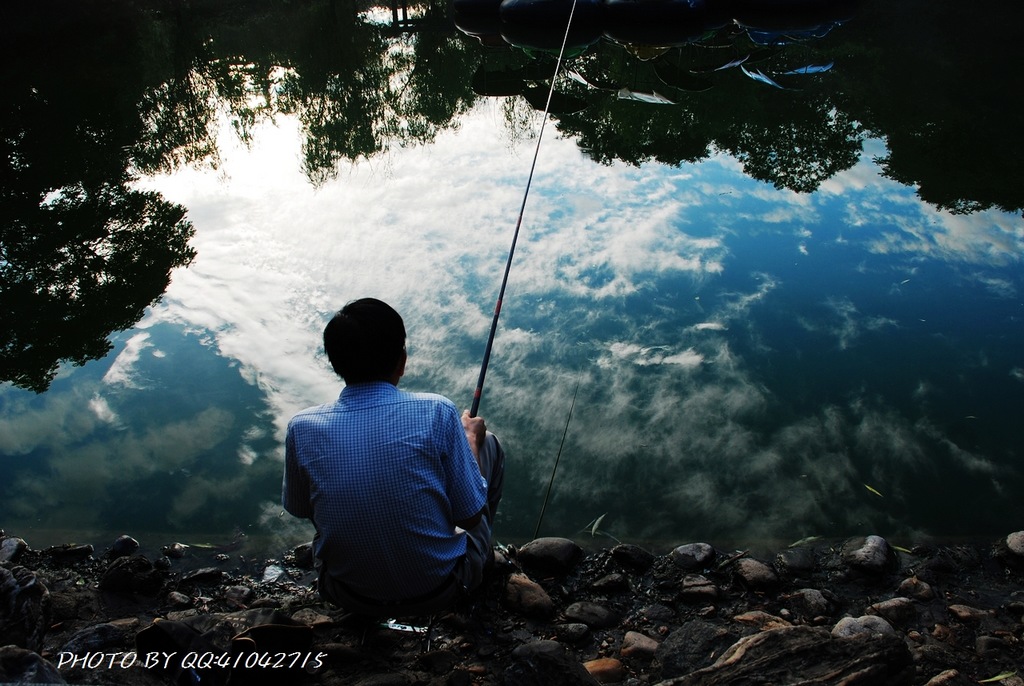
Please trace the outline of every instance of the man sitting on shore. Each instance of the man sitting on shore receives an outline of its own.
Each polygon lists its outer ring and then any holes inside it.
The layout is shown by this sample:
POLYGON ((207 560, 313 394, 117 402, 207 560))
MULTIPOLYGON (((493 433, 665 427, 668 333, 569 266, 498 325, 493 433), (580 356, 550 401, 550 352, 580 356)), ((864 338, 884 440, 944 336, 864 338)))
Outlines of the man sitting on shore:
POLYGON ((495 436, 487 431, 483 419, 459 413, 451 401, 437 394, 404 392, 397 388, 406 366, 405 329, 401 316, 385 302, 368 298, 351 302, 333 317, 324 330, 324 348, 335 372, 346 381, 338 401, 306 409, 293 417, 288 426, 282 497, 283 507, 294 516, 312 519, 316 532, 313 545, 320 595, 344 608, 366 614, 416 615, 433 613, 450 605, 460 593, 478 587, 491 550, 491 531, 503 484, 504 454, 495 436))

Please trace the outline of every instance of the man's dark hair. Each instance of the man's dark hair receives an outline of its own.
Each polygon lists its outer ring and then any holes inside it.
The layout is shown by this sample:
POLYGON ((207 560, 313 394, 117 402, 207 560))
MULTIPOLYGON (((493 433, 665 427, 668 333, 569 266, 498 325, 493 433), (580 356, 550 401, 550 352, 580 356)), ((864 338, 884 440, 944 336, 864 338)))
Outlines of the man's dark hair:
POLYGON ((402 317, 391 307, 378 299, 364 298, 349 303, 332 318, 324 329, 324 348, 335 372, 349 384, 388 380, 394 371, 404 351, 406 334, 402 317))

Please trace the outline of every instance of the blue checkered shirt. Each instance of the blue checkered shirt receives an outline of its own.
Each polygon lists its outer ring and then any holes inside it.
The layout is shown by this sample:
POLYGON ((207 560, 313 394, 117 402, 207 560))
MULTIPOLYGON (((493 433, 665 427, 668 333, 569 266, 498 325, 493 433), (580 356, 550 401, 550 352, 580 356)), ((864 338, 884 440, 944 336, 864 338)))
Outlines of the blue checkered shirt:
POLYGON ((311 519, 317 531, 313 552, 322 562, 321 574, 329 573, 356 593, 383 601, 408 599, 433 590, 445 580, 466 550, 465 533, 455 531, 454 522, 470 518, 484 507, 488 487, 470 450, 457 409, 451 401, 437 394, 407 393, 386 382, 346 385, 337 401, 301 411, 288 424, 282 498, 284 508, 293 515, 311 519))

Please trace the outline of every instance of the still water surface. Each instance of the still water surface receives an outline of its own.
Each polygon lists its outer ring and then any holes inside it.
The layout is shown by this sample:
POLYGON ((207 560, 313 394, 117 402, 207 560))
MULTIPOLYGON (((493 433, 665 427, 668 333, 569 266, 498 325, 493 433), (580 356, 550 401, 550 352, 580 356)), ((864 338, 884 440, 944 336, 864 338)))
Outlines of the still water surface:
MULTIPOLYGON (((1011 83, 985 83, 978 111, 963 112, 932 90, 928 102, 901 92, 907 54, 933 53, 935 45, 883 41, 895 21, 869 2, 858 16, 818 38, 786 44, 784 55, 804 64, 835 64, 784 91, 732 69, 727 80, 681 104, 654 104, 653 90, 636 81, 579 112, 555 115, 545 131, 480 412, 505 444, 510 464, 496 536, 508 542, 532 537, 563 434, 565 438, 540 534, 670 544, 696 539, 770 545, 809 536, 878 533, 908 543, 924 536, 991 536, 1024 526, 1021 411, 1024 406, 1024 231, 1018 162, 984 147, 1019 116, 1002 108, 1011 83), (677 152, 675 126, 704 141, 695 154, 677 152), (954 148, 971 149, 991 183, 965 188, 979 173, 954 148), (859 110, 853 104, 880 83, 890 90, 859 110), (817 111, 819 130, 786 128, 817 111), (898 43, 905 54, 878 54, 898 43)), ((126 187, 186 208, 195 259, 172 269, 165 293, 126 328, 110 333, 111 352, 76 366, 68 355, 43 393, 8 382, 0 386, 0 526, 38 546, 75 540, 104 544, 125 531, 155 547, 170 540, 229 539, 237 529, 275 547, 309 537, 310 528, 280 511, 283 428, 295 410, 334 398, 341 389, 320 349, 320 333, 331 313, 352 298, 374 296, 391 302, 407 319, 410 359, 403 388, 441 392, 468 408, 536 140, 537 116, 520 96, 462 96, 450 119, 419 138, 397 126, 376 149, 317 165, 309 94, 304 109, 282 105, 300 67, 265 64, 266 89, 246 85, 247 120, 236 101, 212 99, 204 150, 163 166, 135 163, 126 187)), ((486 48, 450 27, 438 41, 461 55, 465 89, 477 66, 533 65, 521 50, 486 48)), ((634 74, 648 65, 604 41, 576 60, 578 72, 627 60, 634 74)), ((406 56, 405 79, 427 34, 375 34, 390 55, 406 56)), ((361 26, 387 25, 388 13, 362 13, 361 26)), ((154 99, 177 84, 173 79, 143 89, 154 99)), ((51 182, 42 204, 69 193, 51 182)), ((955 89, 996 72, 946 84, 955 89)))

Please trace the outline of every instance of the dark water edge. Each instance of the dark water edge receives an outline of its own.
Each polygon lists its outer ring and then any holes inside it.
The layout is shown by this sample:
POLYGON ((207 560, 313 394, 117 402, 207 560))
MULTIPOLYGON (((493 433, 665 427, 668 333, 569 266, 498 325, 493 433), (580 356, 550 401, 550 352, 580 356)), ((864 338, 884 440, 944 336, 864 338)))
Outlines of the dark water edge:
MULTIPOLYGON (((138 553, 154 560, 162 556, 162 547, 181 542, 189 547, 187 556, 174 562, 177 569, 188 570, 215 565, 238 572, 258 576, 269 563, 291 553, 297 548, 310 542, 311 537, 278 534, 258 530, 236 539, 233 535, 205 535, 199 532, 114 531, 68 529, 34 529, 30 527, 10 527, 5 523, 6 535, 23 538, 33 550, 39 551, 67 545, 91 545, 97 558, 102 557, 120 536, 127 535, 139 541, 138 553)), ((836 548, 844 541, 858 536, 879 535, 869 530, 847 536, 811 536, 800 539, 785 539, 693 536, 674 539, 634 539, 618 540, 606 534, 583 532, 543 532, 539 538, 554 537, 571 539, 588 554, 625 544, 637 546, 657 555, 664 555, 679 546, 691 543, 706 543, 721 551, 741 552, 756 558, 767 559, 779 551, 802 546, 829 546, 836 548)), ((898 550, 921 548, 966 546, 979 549, 997 545, 1007 533, 994 531, 967 535, 921 535, 909 537, 884 537, 898 550)), ((531 541, 532 537, 516 536, 504 537, 498 530, 493 541, 496 546, 520 547, 531 541)))

